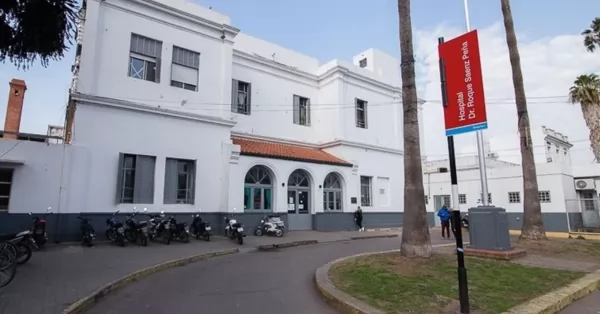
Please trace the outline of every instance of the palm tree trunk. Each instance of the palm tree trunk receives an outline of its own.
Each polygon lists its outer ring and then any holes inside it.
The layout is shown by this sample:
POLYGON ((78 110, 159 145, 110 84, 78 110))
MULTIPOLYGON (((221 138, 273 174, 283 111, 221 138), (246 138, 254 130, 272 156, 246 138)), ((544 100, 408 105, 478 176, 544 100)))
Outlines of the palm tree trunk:
POLYGON ((591 143, 591 147, 596 160, 594 161, 600 164, 600 106, 593 104, 589 104, 581 103, 581 107, 584 119, 589 130, 589 138, 591 143))
POLYGON ((521 235, 521 239, 539 240, 546 238, 540 204, 536 169, 533 151, 533 146, 531 137, 530 126, 525 92, 516 35, 509 0, 501 0, 501 6, 504 19, 504 23, 506 34, 506 39, 509 52, 518 118, 518 126, 520 137, 520 146, 522 162, 524 201, 524 209, 521 235))
POLYGON ((415 62, 413 49, 410 0, 398 0, 399 25, 401 60, 402 94, 403 111, 404 157, 404 212, 401 251, 401 256, 412 257, 431 257, 432 251, 424 195, 422 164, 420 149, 419 124, 418 119, 418 101, 415 80, 415 62))

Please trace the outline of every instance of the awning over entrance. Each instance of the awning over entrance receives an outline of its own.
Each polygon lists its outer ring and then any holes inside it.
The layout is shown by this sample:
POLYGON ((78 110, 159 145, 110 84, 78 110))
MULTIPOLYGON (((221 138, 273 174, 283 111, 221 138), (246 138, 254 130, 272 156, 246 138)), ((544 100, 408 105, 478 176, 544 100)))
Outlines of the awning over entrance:
POLYGON ((0 159, 0 160, 0 168, 12 168, 26 164, 24 160, 0 159))
POLYGON ((240 145, 241 149, 240 155, 269 158, 289 160, 333 165, 350 167, 353 165, 346 161, 332 155, 320 149, 312 147, 298 145, 284 144, 275 142, 260 140, 248 139, 236 137, 232 137, 233 144, 240 145))

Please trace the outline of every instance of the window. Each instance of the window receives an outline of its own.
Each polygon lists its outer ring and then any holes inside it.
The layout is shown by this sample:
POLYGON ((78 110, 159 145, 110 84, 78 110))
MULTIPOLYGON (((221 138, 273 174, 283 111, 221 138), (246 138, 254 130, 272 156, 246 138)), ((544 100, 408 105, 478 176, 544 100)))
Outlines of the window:
POLYGON ((153 156, 149 156, 120 153, 119 156, 118 167, 117 188, 116 203, 154 204, 154 175, 156 158, 153 156))
MULTIPOLYGON (((488 193, 488 204, 492 204, 492 194, 490 193, 488 193)), ((482 201, 482 196, 484 195, 480 194, 480 199, 481 197, 480 201, 482 201)))
POLYGON ((550 191, 539 191, 538 196, 539 194, 539 201, 542 203, 550 203, 551 201, 550 191))
POLYGON ((244 192, 244 210, 272 210, 272 195, 273 187, 270 172, 263 166, 253 166, 247 173, 245 177, 244 192))
POLYGON ((307 98, 295 95, 294 94, 293 105, 293 120, 294 124, 306 126, 310 126, 310 100, 307 98))
POLYGON ((9 201, 13 175, 13 169, 7 168, 2 168, 0 171, 0 211, 8 211, 9 201))
POLYGON ((364 58, 360 60, 359 63, 359 67, 362 68, 368 67, 367 66, 367 60, 368 59, 364 58))
POLYGON ((323 186, 323 200, 324 204, 323 206, 324 210, 342 210, 342 187, 340 178, 338 174, 334 173, 331 173, 326 176, 323 186))
POLYGON ((361 128, 367 128, 367 102, 363 100, 357 98, 355 99, 356 115, 356 127, 361 128))
POLYGON ((192 91, 197 91, 198 84, 199 68, 200 54, 196 52, 175 46, 173 46, 173 50, 171 70, 171 86, 181 88, 192 91))
POLYGON ((167 158, 165 168, 164 203, 165 204, 194 204, 195 198, 195 173, 196 166, 195 161, 179 159, 167 158))
POLYGON ((250 115, 251 113, 251 84, 246 82, 240 81, 234 79, 232 82, 232 103, 231 111, 235 113, 250 115))
POLYGON ((425 204, 428 205, 428 195, 423 196, 425 197, 425 204))
POLYGON ((135 34, 131 34, 128 76, 133 78, 160 83, 160 66, 162 46, 162 42, 135 34))
POLYGON ((465 204, 467 203, 467 199, 466 194, 460 194, 458 195, 459 203, 460 204, 465 204))
POLYGON ((521 202, 520 197, 520 192, 510 192, 508 193, 509 203, 519 203, 521 202))
POLYGON ((361 196, 361 206, 369 207, 372 206, 372 186, 371 188, 372 182, 372 177, 361 176, 360 178, 360 182, 361 188, 360 186, 361 196))

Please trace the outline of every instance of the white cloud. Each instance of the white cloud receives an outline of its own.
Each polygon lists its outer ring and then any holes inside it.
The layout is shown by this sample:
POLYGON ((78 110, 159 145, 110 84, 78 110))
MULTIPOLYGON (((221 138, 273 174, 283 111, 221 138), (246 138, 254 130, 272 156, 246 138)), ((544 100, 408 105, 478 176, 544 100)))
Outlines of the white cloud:
MULTIPOLYGON (((559 35, 554 37, 533 39, 526 34, 519 34, 519 48, 532 129, 540 129, 544 125, 568 136, 575 146, 571 149, 573 161, 577 163, 589 163, 594 159, 589 149, 589 142, 581 141, 588 138, 588 130, 583 120, 580 108, 566 102, 568 90, 577 75, 600 71, 600 53, 593 54, 586 51, 582 44, 582 39, 579 34, 559 35)), ((499 149, 501 158, 520 162, 519 149, 511 150, 519 147, 516 112, 512 82, 512 77, 503 24, 497 23, 487 28, 479 29, 479 36, 489 127, 485 132, 486 138, 490 139, 492 151, 499 149)), ((440 159, 447 155, 447 151, 440 91, 437 49, 437 38, 443 35, 447 41, 462 33, 461 29, 440 25, 436 29, 416 32, 415 52, 419 65, 419 98, 432 101, 424 106, 426 154, 433 159, 440 159)), ((457 136, 455 140, 458 154, 476 153, 475 133, 457 136)), ((533 145, 544 145, 538 142, 533 145)))

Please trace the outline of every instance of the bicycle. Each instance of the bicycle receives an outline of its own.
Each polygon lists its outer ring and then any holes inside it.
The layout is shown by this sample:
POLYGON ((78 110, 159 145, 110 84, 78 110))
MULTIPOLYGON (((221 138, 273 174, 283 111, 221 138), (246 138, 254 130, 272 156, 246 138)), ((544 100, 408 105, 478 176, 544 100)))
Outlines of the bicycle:
POLYGON ((16 258, 17 254, 17 249, 15 245, 9 242, 5 242, 0 249, 0 288, 8 285, 14 278, 16 274, 17 266, 16 258))

